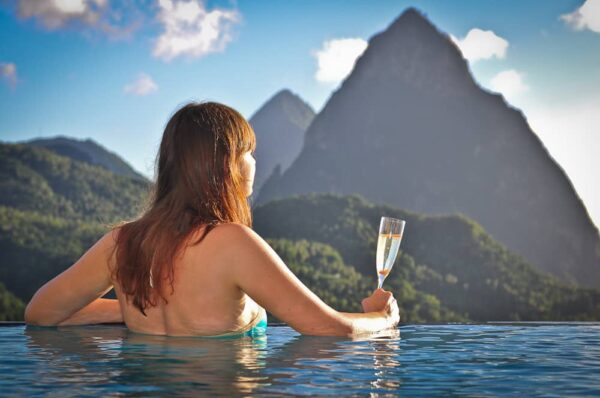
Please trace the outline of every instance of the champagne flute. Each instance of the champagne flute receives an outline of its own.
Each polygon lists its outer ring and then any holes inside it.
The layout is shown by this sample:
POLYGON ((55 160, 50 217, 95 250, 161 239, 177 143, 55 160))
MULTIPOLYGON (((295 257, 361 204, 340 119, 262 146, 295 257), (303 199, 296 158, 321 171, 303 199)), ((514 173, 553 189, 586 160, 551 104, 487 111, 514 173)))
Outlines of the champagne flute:
POLYGON ((378 288, 382 288, 383 283, 390 272, 394 264, 399 248, 403 234, 405 223, 406 221, 388 217, 382 217, 380 224, 376 258, 376 263, 378 278, 378 288))

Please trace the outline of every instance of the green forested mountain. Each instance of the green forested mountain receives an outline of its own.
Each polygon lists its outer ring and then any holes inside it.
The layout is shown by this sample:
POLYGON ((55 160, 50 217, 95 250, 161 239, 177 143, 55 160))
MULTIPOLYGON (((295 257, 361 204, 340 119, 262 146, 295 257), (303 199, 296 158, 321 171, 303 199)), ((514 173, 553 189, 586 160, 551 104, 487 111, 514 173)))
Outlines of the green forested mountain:
POLYGON ((139 179, 146 179, 137 172, 126 162, 116 154, 108 150, 93 140, 92 139, 80 140, 69 137, 59 136, 50 138, 40 138, 25 142, 26 144, 45 148, 59 155, 67 157, 71 159, 87 163, 93 165, 99 166, 116 174, 139 179))
POLYGON ((38 212, 44 215, 80 220, 109 223, 124 217, 132 217, 138 212, 141 199, 148 190, 148 181, 115 174, 103 168, 58 155, 46 149, 23 144, 0 144, 0 205, 24 211, 38 212))
POLYGON ((1 255, 0 272, 0 282, 4 283, 9 290, 24 301, 28 301, 38 288, 44 283, 72 264, 109 228, 103 224, 71 220, 29 211, 22 211, 11 208, 0 206, 0 251, 1 255))
MULTIPOLYGON (((326 244, 303 240, 295 241, 283 239, 269 239, 268 242, 294 273, 301 280, 314 292, 327 303, 338 310, 353 312, 362 312, 361 300, 371 294, 377 283, 374 273, 370 275, 363 275, 352 266, 344 264, 342 257, 338 251, 326 244)), ((406 272, 414 267, 414 261, 407 255, 402 258, 397 270, 387 279, 385 288, 393 291, 399 303, 402 322, 416 323, 421 322, 462 321, 467 319, 444 307, 435 296, 416 290, 407 280, 406 272)))
POLYGON ((600 320, 600 291, 565 285, 554 277, 539 271, 492 238, 479 225, 463 216, 425 216, 385 206, 376 206, 356 196, 339 196, 324 194, 276 200, 254 210, 254 228, 264 237, 296 241, 304 239, 328 244, 339 252, 345 264, 350 265, 375 285, 375 251, 380 217, 384 215, 404 219, 407 224, 401 248, 402 253, 390 278, 390 286, 410 285, 410 289, 436 298, 446 308, 461 316, 474 320, 600 320))
POLYGON ((23 319, 23 314, 25 306, 23 302, 6 289, 4 285, 0 282, 0 321, 14 321, 23 319))

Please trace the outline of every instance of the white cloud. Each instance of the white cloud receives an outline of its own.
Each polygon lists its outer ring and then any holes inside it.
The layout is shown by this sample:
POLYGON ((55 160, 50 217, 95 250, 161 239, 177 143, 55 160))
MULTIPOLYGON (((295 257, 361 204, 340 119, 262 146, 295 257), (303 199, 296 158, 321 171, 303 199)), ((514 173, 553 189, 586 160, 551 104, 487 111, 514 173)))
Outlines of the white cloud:
POLYGON ((338 83, 348 76, 351 72, 358 57, 362 55, 368 46, 368 42, 360 38, 346 38, 344 39, 336 39, 325 41, 321 49, 315 52, 314 55, 317 59, 318 68, 315 77, 319 82, 330 83, 338 83))
POLYGON ((221 52, 232 39, 231 31, 234 24, 239 22, 241 18, 240 14, 235 10, 215 9, 208 11, 200 0, 159 0, 159 10, 158 18, 164 28, 164 32, 157 38, 153 51, 153 55, 166 61, 182 56, 188 56, 194 58, 199 58, 213 52, 221 52))
POLYGON ((550 153, 566 172, 583 201, 596 225, 600 228, 600 111, 600 95, 582 100, 576 103, 552 107, 535 105, 524 107, 528 122, 532 129, 540 138, 550 153))
POLYGON ((11 87, 15 87, 18 81, 16 65, 13 63, 0 63, 0 78, 8 83, 11 87))
POLYGON ((60 28, 72 21, 78 21, 88 25, 94 25, 99 21, 102 14, 107 10, 108 0, 18 0, 18 11, 21 18, 37 18, 47 29, 55 29, 60 28))
POLYGON ((512 69, 503 71, 494 76, 490 81, 490 86, 492 90, 501 93, 508 99, 516 97, 520 94, 528 91, 529 87, 523 82, 523 75, 512 69))
POLYGON ((18 16, 23 19, 34 19, 47 29, 54 30, 70 27, 79 28, 83 31, 93 30, 102 32, 112 38, 121 38, 129 36, 132 32, 140 26, 140 11, 138 6, 130 1, 116 1, 117 7, 112 7, 108 0, 17 0, 17 8, 18 16))
POLYGON ((139 96, 144 96, 152 93, 158 90, 158 86, 157 85, 150 76, 144 73, 141 73, 136 80, 129 84, 124 87, 124 93, 131 94, 139 96))
POLYGON ((572 13, 561 15, 560 19, 564 21, 575 30, 582 30, 586 28, 598 33, 600 33, 600 0, 586 0, 584 4, 572 13))
POLYGON ((490 59, 494 57, 501 59, 505 58, 509 44, 507 40, 496 35, 493 31, 489 30, 485 31, 478 28, 472 28, 463 39, 459 39, 450 34, 451 39, 460 49, 465 59, 471 62, 475 62, 482 59, 490 59))

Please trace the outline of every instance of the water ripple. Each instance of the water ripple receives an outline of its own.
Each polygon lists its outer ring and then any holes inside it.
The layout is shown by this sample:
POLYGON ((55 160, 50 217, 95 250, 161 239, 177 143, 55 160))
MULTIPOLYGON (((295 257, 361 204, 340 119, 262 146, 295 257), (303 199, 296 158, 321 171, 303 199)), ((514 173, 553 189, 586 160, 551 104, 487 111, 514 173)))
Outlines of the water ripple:
POLYGON ((270 327, 266 337, 254 339, 220 340, 157 337, 132 334, 122 327, 109 326, 53 328, 0 327, 0 391, 7 395, 32 396, 107 396, 124 395, 157 396, 187 396, 201 394, 220 396, 235 396, 255 393, 262 396, 296 395, 449 396, 465 397, 510 396, 600 396, 600 324, 590 323, 564 324, 534 324, 513 323, 477 325, 413 325, 400 328, 400 333, 353 340, 303 336, 286 327, 270 327))

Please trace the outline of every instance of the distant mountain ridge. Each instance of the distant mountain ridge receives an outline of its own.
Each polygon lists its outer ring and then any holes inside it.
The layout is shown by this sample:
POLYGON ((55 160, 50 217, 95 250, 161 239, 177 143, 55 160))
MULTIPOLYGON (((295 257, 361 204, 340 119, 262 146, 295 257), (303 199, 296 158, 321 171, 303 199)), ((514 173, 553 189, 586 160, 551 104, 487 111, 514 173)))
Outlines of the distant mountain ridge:
POLYGON ((440 305, 465 318, 478 321, 523 320, 596 320, 600 315, 600 290, 569 286, 551 275, 541 272, 491 237, 481 226, 466 217, 458 215, 434 216, 414 213, 388 206, 375 205, 360 197, 325 194, 311 194, 272 201, 254 210, 254 227, 261 237, 294 241, 308 240, 326 244, 338 251, 346 265, 364 276, 363 281, 371 291, 376 281, 375 260, 379 222, 382 215, 406 220, 406 226, 399 256, 385 286, 396 294, 401 307, 411 307, 411 316, 418 318, 419 306, 430 314, 423 318, 434 321, 440 305), (414 302, 415 293, 434 296, 435 302, 423 296, 414 302))
POLYGON ((586 210, 565 173, 549 155, 521 112, 509 106, 501 96, 480 88, 470 74, 468 65, 459 50, 446 34, 439 31, 417 9, 409 8, 384 31, 371 38, 367 49, 357 61, 353 71, 332 96, 307 130, 303 150, 286 172, 273 174, 260 191, 258 203, 310 192, 358 193, 370 200, 422 213, 462 213, 478 222, 493 236, 540 269, 554 274, 566 281, 588 286, 600 286, 600 237, 586 210))
POLYGON ((279 166, 279 172, 286 170, 299 153, 302 147, 305 132, 315 116, 314 110, 304 101, 300 97, 286 89, 278 92, 256 111, 249 121, 255 131, 257 142, 255 157, 257 161, 254 188, 254 192, 259 192, 260 188, 264 182, 273 172, 275 168, 279 166))
POLYGON ((116 174, 144 180, 147 179, 136 171, 118 155, 108 150, 93 140, 92 139, 80 140, 69 137, 58 136, 51 138, 40 138, 27 141, 24 143, 45 148, 59 155, 65 156, 75 160, 85 162, 94 165, 100 166, 116 174))
POLYGON ((58 155, 52 151, 44 148, 26 144, 0 144, 0 205, 24 211, 35 212, 45 215, 70 219, 109 223, 117 221, 123 218, 135 216, 149 188, 149 181, 113 173, 100 166, 96 166, 64 156, 58 155))

